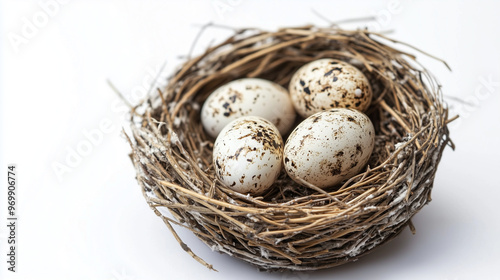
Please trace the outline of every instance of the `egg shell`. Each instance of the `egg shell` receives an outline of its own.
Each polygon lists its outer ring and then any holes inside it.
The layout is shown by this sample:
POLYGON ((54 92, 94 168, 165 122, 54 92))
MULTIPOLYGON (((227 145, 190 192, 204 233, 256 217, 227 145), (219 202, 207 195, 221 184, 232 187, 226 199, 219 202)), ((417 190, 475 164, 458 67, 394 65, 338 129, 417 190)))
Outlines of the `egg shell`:
POLYGON ((238 80, 232 81, 216 89, 207 99, 202 107, 201 116, 202 125, 207 133, 215 138, 226 125, 233 120, 243 116, 259 116, 268 120, 276 126, 283 135, 290 131, 295 121, 296 114, 287 90, 278 84, 267 80, 256 78, 244 78, 238 80))
POLYGON ((372 97, 372 92, 370 84, 365 75, 357 68, 350 64, 339 60, 326 58, 313 61, 303 66, 295 72, 289 84, 289 90, 292 102, 296 110, 301 116, 306 117, 318 112, 333 108, 349 108, 364 111, 369 107, 372 97))
POLYGON ((334 186, 347 179, 359 173, 367 163, 373 150, 375 141, 375 131, 372 123, 366 115, 356 110, 340 108, 317 113, 307 118, 295 128, 287 139, 284 150, 284 166, 288 175, 299 184, 303 184, 301 179, 320 188, 334 186))
POLYGON ((279 175, 282 168, 283 141, 277 128, 270 122, 264 118, 253 116, 246 116, 237 119, 231 122, 221 131, 214 144, 213 153, 213 162, 216 174, 219 180, 226 186, 238 192, 243 193, 260 194, 269 189, 279 175))

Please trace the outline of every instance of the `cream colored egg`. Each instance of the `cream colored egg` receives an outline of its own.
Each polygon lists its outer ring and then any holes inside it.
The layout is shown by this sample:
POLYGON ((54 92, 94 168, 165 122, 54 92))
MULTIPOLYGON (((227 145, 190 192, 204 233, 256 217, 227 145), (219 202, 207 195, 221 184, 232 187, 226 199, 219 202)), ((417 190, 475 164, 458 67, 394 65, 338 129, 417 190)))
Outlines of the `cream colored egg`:
POLYGON ((303 184, 302 180, 321 188, 333 186, 359 173, 365 166, 369 159, 374 147, 375 131, 372 123, 366 115, 356 110, 340 108, 317 113, 307 118, 295 128, 287 139, 284 150, 284 164, 287 174, 299 184, 303 184))
POLYGON ((348 63, 338 60, 325 58, 313 61, 301 67, 293 76, 289 84, 289 91, 294 106, 296 110, 301 116, 306 117, 318 112, 333 108, 349 108, 364 111, 369 107, 372 97, 372 92, 370 84, 367 78, 359 69, 348 63))
POLYGON ((267 80, 256 78, 244 78, 227 83, 215 90, 207 99, 202 107, 201 116, 202 125, 207 133, 215 138, 226 125, 233 120, 243 116, 259 116, 268 120, 278 128, 281 134, 285 134, 290 131, 294 122, 296 114, 287 90, 281 86, 273 82, 267 80))
POLYGON ((239 118, 231 122, 221 131, 214 144, 213 153, 213 162, 216 174, 219 180, 226 186, 238 192, 242 193, 261 194, 270 188, 280 173, 282 166, 283 141, 277 128, 269 121, 260 117, 252 116, 248 116, 239 118))

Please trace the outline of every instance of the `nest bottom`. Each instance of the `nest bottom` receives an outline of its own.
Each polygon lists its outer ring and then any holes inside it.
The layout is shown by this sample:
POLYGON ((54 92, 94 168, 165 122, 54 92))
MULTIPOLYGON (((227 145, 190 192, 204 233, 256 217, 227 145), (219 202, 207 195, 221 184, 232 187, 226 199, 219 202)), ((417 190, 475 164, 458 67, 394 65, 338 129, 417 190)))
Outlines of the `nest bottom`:
MULTIPOLYGON (((330 251, 330 254, 323 254, 320 258, 312 257, 305 259, 289 259, 295 264, 291 265, 289 261, 284 261, 281 259, 273 259, 266 256, 270 252, 260 251, 261 257, 256 257, 255 255, 240 251, 229 251, 222 248, 217 248, 217 242, 210 243, 205 240, 206 244, 215 251, 218 251, 243 260, 257 266, 259 270, 271 272, 298 271, 312 271, 330 268, 358 260, 361 257, 371 252, 371 250, 393 239, 408 226, 414 231, 413 226, 409 220, 407 224, 403 224, 391 229, 386 235, 379 235, 379 238, 373 240, 365 237, 362 242, 354 242, 334 240, 333 242, 326 242, 322 243, 322 247, 326 250, 330 251), (352 243, 347 250, 341 246, 341 243, 352 243), (346 250, 348 253, 346 256, 346 250)), ((355 240, 359 236, 354 236, 355 240)))

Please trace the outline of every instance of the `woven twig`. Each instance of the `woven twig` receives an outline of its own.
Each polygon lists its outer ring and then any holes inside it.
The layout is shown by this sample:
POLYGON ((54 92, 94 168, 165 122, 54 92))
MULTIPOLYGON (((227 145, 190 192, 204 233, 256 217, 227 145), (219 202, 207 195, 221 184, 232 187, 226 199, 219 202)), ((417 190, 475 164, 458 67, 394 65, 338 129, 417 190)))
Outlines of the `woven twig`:
POLYGON ((415 57, 381 42, 388 40, 399 43, 382 35, 364 30, 350 31, 337 28, 319 28, 312 25, 295 28, 285 28, 272 32, 244 29, 197 57, 188 59, 156 94, 133 110, 130 143, 132 150, 131 157, 137 171, 137 179, 147 202, 157 215, 161 217, 185 251, 207 267, 213 268, 194 254, 175 232, 171 224, 188 228, 214 251, 223 252, 251 263, 264 270, 314 270, 331 267, 355 260, 379 245, 393 238, 407 225, 414 231, 410 219, 429 201, 434 178, 443 150, 447 144, 453 145, 448 136, 448 110, 443 104, 440 87, 433 76, 415 61, 415 57), (376 130, 376 147, 365 170, 347 181, 340 187, 327 189, 322 193, 295 184, 283 171, 271 190, 262 196, 254 197, 237 193, 223 186, 216 178, 212 164, 213 139, 206 135, 200 123, 200 109, 207 96, 218 87, 234 79, 245 77, 258 77, 274 81, 286 87, 293 73, 303 64, 321 58, 334 58, 350 62, 362 70, 370 80, 374 93, 374 99, 367 113, 372 120, 376 130), (167 215, 164 209, 168 209, 174 219, 167 215))

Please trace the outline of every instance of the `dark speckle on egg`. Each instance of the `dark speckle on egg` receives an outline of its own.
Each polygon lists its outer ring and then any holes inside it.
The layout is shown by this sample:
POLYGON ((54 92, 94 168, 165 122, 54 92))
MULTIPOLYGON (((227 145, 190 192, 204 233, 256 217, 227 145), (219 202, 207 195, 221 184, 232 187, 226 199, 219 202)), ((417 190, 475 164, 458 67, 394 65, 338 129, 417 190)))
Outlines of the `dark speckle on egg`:
POLYGON ((328 71, 324 74, 324 77, 326 77, 332 74, 334 70, 335 69, 332 69, 328 71))

